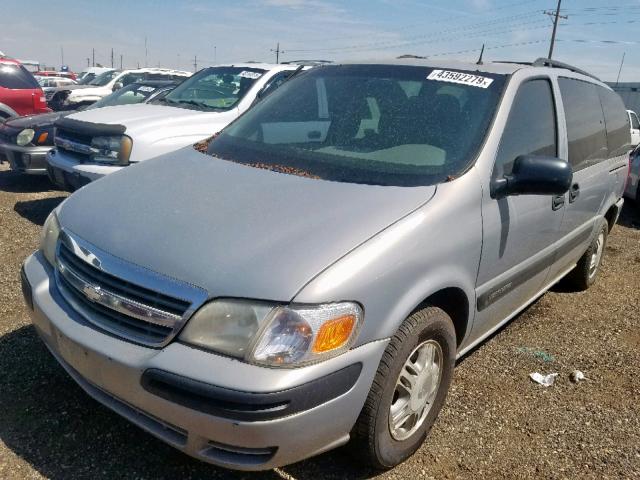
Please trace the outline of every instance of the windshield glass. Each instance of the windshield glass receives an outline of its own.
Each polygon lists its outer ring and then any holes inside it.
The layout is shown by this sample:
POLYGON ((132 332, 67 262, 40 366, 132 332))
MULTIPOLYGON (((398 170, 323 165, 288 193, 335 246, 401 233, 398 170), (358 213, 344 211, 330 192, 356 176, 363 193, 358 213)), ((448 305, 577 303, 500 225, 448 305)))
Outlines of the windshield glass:
POLYGON ((94 86, 103 86, 107 84, 116 76, 121 72, 115 71, 109 71, 101 74, 97 76, 87 84, 94 86))
POLYGON ((134 83, 120 89, 107 96, 93 104, 88 108, 99 108, 109 106, 124 105, 140 103, 144 102, 148 98, 159 88, 155 86, 143 85, 134 83))
POLYGON ((78 84, 83 85, 89 84, 96 77, 95 73, 86 73, 78 80, 78 84))
POLYGON ((203 110, 227 110, 233 107, 265 72, 263 69, 239 67, 211 67, 203 70, 186 80, 158 102, 186 108, 191 108, 203 110))
POLYGON ((408 186, 436 184, 462 173, 474 160, 488 130, 505 84, 506 76, 472 72, 437 70, 426 67, 371 65, 325 66, 305 73, 285 84, 226 129, 209 144, 208 153, 220 158, 285 173, 293 173, 342 182, 408 186))

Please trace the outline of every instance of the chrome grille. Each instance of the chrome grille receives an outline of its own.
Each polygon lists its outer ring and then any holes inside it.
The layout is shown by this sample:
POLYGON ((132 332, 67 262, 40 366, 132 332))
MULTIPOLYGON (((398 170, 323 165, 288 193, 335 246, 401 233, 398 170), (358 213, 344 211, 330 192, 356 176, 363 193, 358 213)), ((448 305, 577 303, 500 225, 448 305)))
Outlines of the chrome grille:
POLYGON ((204 291, 145 270, 109 255, 63 232, 58 250, 56 264, 56 283, 66 300, 91 323, 101 329, 131 341, 151 346, 162 346, 170 341, 198 305, 204 302, 206 295, 204 291), (112 273, 109 268, 118 273, 112 273))

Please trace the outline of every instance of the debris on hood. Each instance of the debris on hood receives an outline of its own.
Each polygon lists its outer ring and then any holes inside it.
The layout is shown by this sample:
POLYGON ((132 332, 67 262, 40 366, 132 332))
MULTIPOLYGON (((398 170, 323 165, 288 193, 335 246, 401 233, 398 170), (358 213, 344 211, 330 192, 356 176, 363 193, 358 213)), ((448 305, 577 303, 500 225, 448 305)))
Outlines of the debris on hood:
POLYGON ((553 373, 545 375, 536 372, 529 375, 532 380, 537 383, 545 387, 549 387, 553 385, 557 376, 560 374, 556 373, 553 373))
POLYGON ((211 141, 215 139, 218 135, 218 133, 215 133, 215 134, 205 139, 198 142, 193 145, 193 148, 199 152, 205 154, 207 154, 209 145, 211 141))
POLYGON ((586 380, 586 377, 582 371, 578 370, 574 370, 570 375, 570 381, 573 383, 578 383, 583 380, 586 380))

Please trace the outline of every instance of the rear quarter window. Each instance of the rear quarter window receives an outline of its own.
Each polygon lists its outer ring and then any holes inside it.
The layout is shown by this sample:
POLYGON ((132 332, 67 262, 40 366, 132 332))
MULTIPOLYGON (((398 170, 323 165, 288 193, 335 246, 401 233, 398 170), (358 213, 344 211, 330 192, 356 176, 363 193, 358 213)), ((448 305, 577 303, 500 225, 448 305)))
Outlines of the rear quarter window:
POLYGON ((622 100, 618 94, 603 87, 598 87, 606 124, 608 150, 610 158, 626 154, 631 146, 629 118, 622 100))
POLYGON ((36 89, 41 87, 30 72, 20 65, 8 64, 4 64, 0 63, 0 87, 11 89, 36 89))
POLYGON ((604 116, 597 85, 585 81, 560 77, 559 82, 565 113, 569 146, 569 161, 575 172, 596 164, 607 159, 609 155, 604 116))

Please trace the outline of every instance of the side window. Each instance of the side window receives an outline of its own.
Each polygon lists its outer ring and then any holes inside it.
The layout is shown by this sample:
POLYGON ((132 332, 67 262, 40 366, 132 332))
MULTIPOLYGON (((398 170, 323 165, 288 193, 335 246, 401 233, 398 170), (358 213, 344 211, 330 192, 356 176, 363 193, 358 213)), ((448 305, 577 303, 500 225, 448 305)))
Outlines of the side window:
POLYGON ((597 88, 599 93, 605 118, 605 123, 607 135, 608 153, 608 157, 611 158, 626 154, 630 148, 630 133, 628 116, 623 102, 619 95, 614 92, 599 86, 597 88))
POLYGON ((532 155, 557 156, 557 123, 555 106, 551 83, 546 79, 535 79, 521 85, 515 97, 503 135, 496 159, 496 167, 494 171, 494 176, 501 176, 511 173, 515 159, 522 155, 532 155))
POLYGON ((640 129, 640 122, 637 115, 634 113, 630 113, 631 124, 631 128, 636 130, 640 129))
POLYGON ((588 167, 602 161, 608 157, 608 150, 603 112, 596 85, 584 81, 560 77, 559 82, 565 113, 569 146, 569 161, 573 168, 574 172, 588 167))

